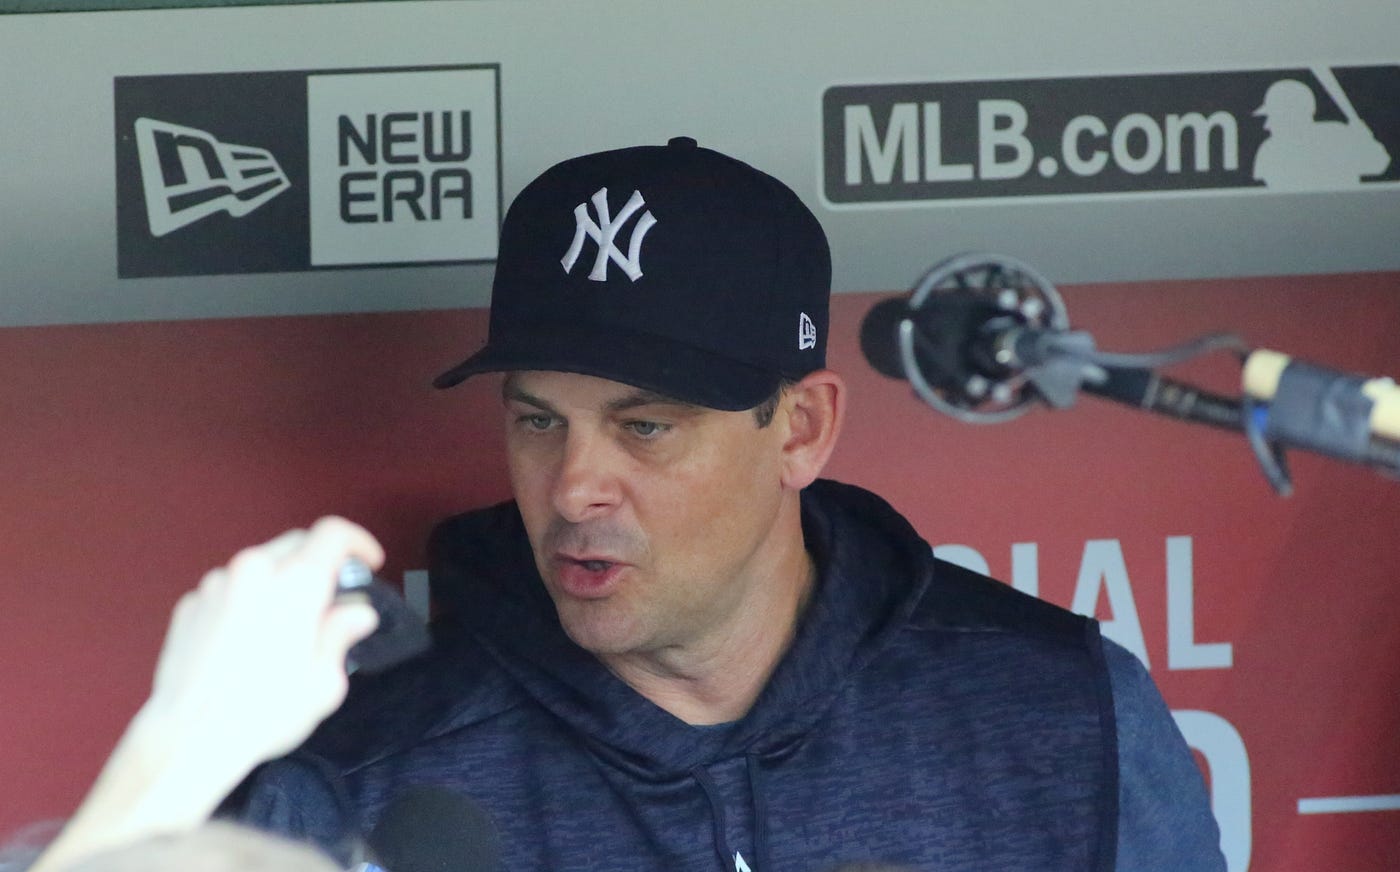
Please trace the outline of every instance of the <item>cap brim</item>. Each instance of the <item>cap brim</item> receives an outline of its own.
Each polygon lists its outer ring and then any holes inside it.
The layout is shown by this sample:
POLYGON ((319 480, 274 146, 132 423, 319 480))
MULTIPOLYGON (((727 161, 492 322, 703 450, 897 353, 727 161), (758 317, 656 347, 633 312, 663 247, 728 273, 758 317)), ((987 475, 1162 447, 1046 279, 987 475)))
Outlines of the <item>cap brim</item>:
POLYGON ((486 346, 466 360, 436 377, 432 384, 439 389, 455 386, 474 374, 528 370, 570 372, 612 380, 708 408, 733 411, 753 408, 773 394, 780 382, 780 374, 662 338, 625 333, 614 327, 560 326, 536 327, 523 335, 493 337, 486 346))

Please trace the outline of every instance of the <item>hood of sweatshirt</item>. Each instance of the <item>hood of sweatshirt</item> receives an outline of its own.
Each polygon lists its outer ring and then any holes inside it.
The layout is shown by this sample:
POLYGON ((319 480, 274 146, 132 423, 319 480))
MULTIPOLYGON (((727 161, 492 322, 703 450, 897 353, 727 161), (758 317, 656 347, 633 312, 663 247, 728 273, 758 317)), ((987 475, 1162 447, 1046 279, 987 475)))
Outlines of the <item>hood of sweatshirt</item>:
POLYGON ((823 480, 804 490, 801 500, 805 544, 818 566, 818 579, 792 644, 749 712, 735 723, 697 730, 644 698, 568 637, 537 571, 519 514, 513 502, 451 518, 435 529, 429 548, 433 594, 446 635, 464 631, 480 644, 520 690, 587 739, 595 752, 643 780, 665 780, 688 774, 715 761, 737 757, 778 758, 801 742, 856 673, 890 643, 928 590, 934 563, 929 547, 899 514, 876 495, 855 487, 823 480))
MULTIPOLYGON (((637 851, 695 849, 697 798, 707 802, 716 869, 771 872, 775 833, 791 840, 790 818, 771 828, 769 810, 776 802, 791 815, 794 783, 783 763, 810 766, 825 753, 821 744, 809 758, 806 746, 840 736, 873 682, 898 692, 926 646, 923 635, 1013 631, 1073 653, 1092 624, 997 582, 934 559, 929 545, 881 498, 855 487, 819 480, 801 494, 804 541, 818 568, 818 579, 791 644, 749 712, 733 723, 701 727, 686 724, 636 692, 567 636, 538 574, 518 511, 512 502, 450 518, 435 528, 429 550, 432 585, 438 608, 433 654, 378 676, 355 675, 347 704, 307 742, 306 756, 338 791, 322 803, 340 810, 325 827, 332 837, 349 826, 366 832, 400 786, 438 778, 413 759, 419 747, 434 766, 451 757, 454 742, 509 734, 513 742, 556 742, 573 756, 575 744, 591 758, 576 769, 605 779, 614 790, 579 797, 579 802, 613 803, 637 824, 637 851)), ((570 824, 541 803, 502 810, 498 826, 516 831, 510 845, 538 845, 541 831, 570 824)), ((515 796, 512 770, 507 766, 491 783, 515 796)), ((480 785, 481 798, 490 810, 492 786, 480 785)), ((866 777, 858 768, 835 767, 856 779, 866 777)), ((474 790, 469 772, 459 785, 466 793, 474 790)), ((569 783, 551 783, 551 789, 570 794, 569 783)), ((1098 724, 1103 712, 1089 712, 1086 718, 1098 724)))

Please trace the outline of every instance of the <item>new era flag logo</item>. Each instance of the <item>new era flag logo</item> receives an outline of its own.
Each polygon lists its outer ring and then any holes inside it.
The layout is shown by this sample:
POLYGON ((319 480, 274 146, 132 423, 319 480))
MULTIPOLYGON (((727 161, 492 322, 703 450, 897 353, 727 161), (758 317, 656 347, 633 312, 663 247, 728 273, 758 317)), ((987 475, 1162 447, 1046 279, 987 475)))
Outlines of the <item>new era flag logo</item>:
POLYGON ((805 312, 799 314, 799 337, 798 346, 799 350, 804 350, 811 349, 816 347, 817 332, 815 324, 805 312))
POLYGON ((266 149, 220 142, 208 132, 143 116, 135 121, 136 142, 150 234, 160 237, 215 213, 225 212, 235 217, 245 216, 290 187, 290 182, 274 156, 266 149))

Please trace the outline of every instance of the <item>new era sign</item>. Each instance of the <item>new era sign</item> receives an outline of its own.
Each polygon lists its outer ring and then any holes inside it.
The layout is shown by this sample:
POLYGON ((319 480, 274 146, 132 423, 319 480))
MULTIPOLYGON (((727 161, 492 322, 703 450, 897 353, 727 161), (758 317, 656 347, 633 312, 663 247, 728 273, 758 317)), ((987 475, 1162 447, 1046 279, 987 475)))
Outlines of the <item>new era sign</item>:
POLYGON ((425 68, 134 77, 115 79, 117 178, 118 273, 122 277, 289 271, 328 267, 486 261, 495 259, 500 218, 499 67, 490 65, 425 68))
POLYGON ((1400 99, 1400 65, 1120 76, 836 86, 825 91, 823 102, 823 192, 832 205, 921 201, 932 202, 1053 195, 1210 191, 1233 189, 1336 191, 1400 181, 1400 118, 1393 109, 1400 99))

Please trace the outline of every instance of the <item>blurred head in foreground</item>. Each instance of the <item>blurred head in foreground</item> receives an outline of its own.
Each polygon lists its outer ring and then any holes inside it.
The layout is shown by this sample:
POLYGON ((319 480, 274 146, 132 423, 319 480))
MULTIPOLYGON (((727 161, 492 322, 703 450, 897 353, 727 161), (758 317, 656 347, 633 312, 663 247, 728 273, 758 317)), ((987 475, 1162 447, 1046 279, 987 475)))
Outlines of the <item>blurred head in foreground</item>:
POLYGON ((212 822, 191 831, 153 837, 119 848, 100 853, 65 868, 62 872, 342 872, 330 859, 312 847, 253 829, 225 822, 212 822))

